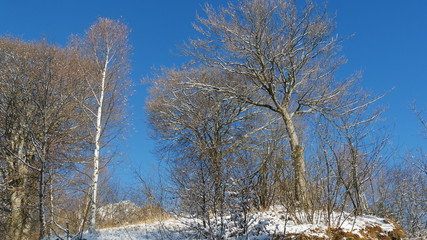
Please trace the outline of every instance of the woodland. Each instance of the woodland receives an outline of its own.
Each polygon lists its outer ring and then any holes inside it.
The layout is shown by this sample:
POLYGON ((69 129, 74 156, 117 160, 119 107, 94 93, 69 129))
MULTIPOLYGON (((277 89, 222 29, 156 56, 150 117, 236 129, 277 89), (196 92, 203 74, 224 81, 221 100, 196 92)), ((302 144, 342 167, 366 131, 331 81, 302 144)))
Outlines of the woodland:
MULTIPOLYGON (((375 94, 363 87, 359 72, 342 78, 335 74, 347 61, 340 51, 346 40, 336 34, 334 17, 310 0, 303 7, 289 0, 243 0, 220 8, 205 6, 205 15, 198 17, 194 27, 199 34, 180 48, 188 61, 183 66, 158 70, 153 78, 148 80, 150 91, 145 107, 153 137, 157 144, 157 156, 166 165, 161 171, 165 178, 162 184, 153 183, 140 175, 135 176, 141 184, 128 192, 111 183, 108 170, 118 155, 114 150, 128 123, 128 98, 133 92, 133 82, 130 76, 132 47, 128 41, 130 30, 122 21, 100 17, 83 35, 71 35, 68 45, 60 47, 45 39, 30 42, 11 36, 0 36, 0 240, 39 239, 54 236, 58 239, 84 239, 83 233, 95 233, 102 228, 165 219, 171 216, 184 215, 197 220, 194 239, 226 239, 231 230, 227 228, 226 220, 235 223, 232 235, 244 239, 252 222, 248 216, 252 213, 265 211, 275 206, 280 206, 298 223, 316 222, 320 210, 328 229, 335 229, 334 214, 346 212, 354 216, 372 215, 392 220, 402 227, 408 237, 423 239, 427 233, 427 158, 421 149, 413 149, 402 157, 389 148, 391 131, 382 115, 387 110, 380 102, 388 92, 375 94), (128 210, 115 213, 114 218, 105 219, 101 208, 125 199, 136 203, 139 210, 127 213, 135 204, 126 203, 128 210)), ((427 113, 414 105, 409 113, 417 117, 420 133, 427 134, 427 113)))

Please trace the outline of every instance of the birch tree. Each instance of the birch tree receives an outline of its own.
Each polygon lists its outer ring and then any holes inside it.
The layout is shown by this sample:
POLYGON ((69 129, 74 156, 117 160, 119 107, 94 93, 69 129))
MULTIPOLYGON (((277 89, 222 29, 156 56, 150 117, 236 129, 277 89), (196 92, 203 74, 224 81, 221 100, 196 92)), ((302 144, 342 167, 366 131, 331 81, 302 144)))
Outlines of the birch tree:
POLYGON ((72 43, 75 48, 87 61, 87 65, 81 66, 80 70, 85 72, 88 92, 90 100, 82 103, 84 107, 86 115, 90 120, 91 124, 89 128, 93 138, 93 160, 92 165, 93 171, 91 179, 90 207, 89 228, 92 232, 96 226, 97 199, 99 172, 101 167, 100 162, 101 158, 100 154, 103 147, 120 133, 121 128, 124 117, 124 107, 126 103, 126 97, 130 84, 128 77, 129 65, 129 58, 130 46, 128 42, 129 29, 121 22, 103 18, 99 18, 97 22, 91 26, 82 39, 74 38, 72 43))
POLYGON ((353 82, 355 78, 351 77, 342 81, 337 81, 334 76, 337 67, 344 63, 344 59, 336 54, 339 49, 340 39, 334 35, 334 21, 326 14, 326 10, 318 8, 309 0, 302 9, 293 1, 271 0, 244 0, 235 5, 231 3, 226 7, 217 10, 210 6, 205 9, 206 17, 199 17, 195 27, 200 34, 199 38, 190 41, 185 50, 197 63, 244 76, 240 82, 233 82, 225 86, 217 86, 207 83, 200 83, 194 78, 189 84, 208 91, 220 91, 249 104, 269 110, 279 115, 287 131, 294 172, 294 199, 302 205, 309 205, 309 198, 307 194, 306 172, 304 146, 300 135, 303 131, 297 123, 302 120, 307 119, 310 114, 317 113, 327 115, 340 110, 345 103, 340 101, 342 95, 353 82))

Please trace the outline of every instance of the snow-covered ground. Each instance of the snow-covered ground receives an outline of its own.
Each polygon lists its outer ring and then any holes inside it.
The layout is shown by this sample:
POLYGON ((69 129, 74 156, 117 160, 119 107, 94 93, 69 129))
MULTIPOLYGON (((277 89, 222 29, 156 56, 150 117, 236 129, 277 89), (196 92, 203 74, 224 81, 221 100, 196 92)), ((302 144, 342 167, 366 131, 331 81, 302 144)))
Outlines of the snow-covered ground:
MULTIPOLYGON (((400 239, 398 235, 402 236, 403 232, 389 220, 370 216, 351 217, 348 213, 336 213, 331 218, 331 229, 333 230, 328 232, 327 216, 323 212, 318 212, 312 215, 312 224, 303 223, 308 215, 302 213, 296 214, 289 214, 278 206, 267 211, 250 214, 247 218, 248 220, 248 230, 245 236, 236 236, 240 229, 230 217, 225 218, 224 222, 225 228, 223 235, 227 239, 249 239, 253 240, 276 239, 294 239, 299 236, 303 236, 307 239, 330 239, 331 234, 342 237, 337 239, 400 239)), ((176 217, 165 221, 146 224, 133 225, 122 227, 104 229, 100 229, 96 235, 85 234, 84 237, 88 240, 110 240, 139 239, 155 240, 160 239, 203 239, 202 235, 198 234, 194 227, 199 223, 195 220, 187 217, 176 217)))

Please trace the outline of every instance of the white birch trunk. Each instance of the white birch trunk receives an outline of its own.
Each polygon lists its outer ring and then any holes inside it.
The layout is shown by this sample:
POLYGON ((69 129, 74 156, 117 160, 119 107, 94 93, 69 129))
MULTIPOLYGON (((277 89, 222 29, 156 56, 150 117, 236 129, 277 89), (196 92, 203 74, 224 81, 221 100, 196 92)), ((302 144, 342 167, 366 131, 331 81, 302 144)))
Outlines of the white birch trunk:
POLYGON ((97 23, 91 26, 86 39, 87 42, 82 42, 83 49, 83 54, 88 55, 94 65, 92 69, 88 69, 91 79, 87 79, 96 107, 89 107, 85 106, 96 120, 95 127, 95 135, 93 141, 94 146, 93 167, 93 174, 91 177, 91 187, 89 195, 88 206, 89 217, 88 222, 88 230, 94 232, 96 227, 98 181, 99 177, 101 141, 104 130, 112 123, 105 119, 111 119, 110 117, 115 108, 110 106, 120 102, 121 98, 115 98, 117 88, 121 86, 118 81, 121 80, 120 74, 124 77, 127 72, 127 55, 128 49, 127 40, 128 32, 127 27, 118 21, 114 21, 109 19, 99 18, 97 23))
POLYGON ((105 92, 105 84, 108 65, 108 54, 104 66, 102 73, 101 85, 100 96, 98 102, 96 125, 95 148, 94 153, 93 164, 92 189, 92 195, 91 197, 89 226, 88 227, 90 232, 95 232, 96 223, 97 201, 98 182, 99 174, 100 149, 100 143, 102 128, 102 118, 103 104, 105 92))

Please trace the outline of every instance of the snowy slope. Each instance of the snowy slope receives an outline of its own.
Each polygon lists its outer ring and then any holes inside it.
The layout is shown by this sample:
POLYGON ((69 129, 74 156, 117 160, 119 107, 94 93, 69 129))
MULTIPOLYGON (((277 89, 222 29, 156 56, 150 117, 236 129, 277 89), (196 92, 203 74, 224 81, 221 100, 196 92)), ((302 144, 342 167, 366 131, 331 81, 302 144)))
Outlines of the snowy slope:
MULTIPOLYGON (((331 219, 331 230, 328 234, 328 228, 325 219, 327 219, 324 213, 318 212, 312 215, 312 221, 315 224, 302 224, 301 221, 308 217, 304 213, 296 214, 288 214, 280 208, 276 207, 268 211, 255 213, 248 216, 249 221, 247 234, 244 236, 236 237, 236 224, 228 218, 225 219, 226 231, 224 234, 226 239, 297 239, 331 239, 332 234, 337 239, 382 239, 386 240, 399 239, 404 235, 403 230, 388 220, 371 216, 366 216, 352 217, 348 214, 344 213, 338 213, 333 215, 331 219)), ((135 239, 204 239, 191 227, 197 225, 197 221, 190 218, 179 217, 165 221, 148 224, 131 225, 124 227, 102 229, 98 231, 97 235, 87 235, 83 236, 88 240, 112 240, 135 239)))

